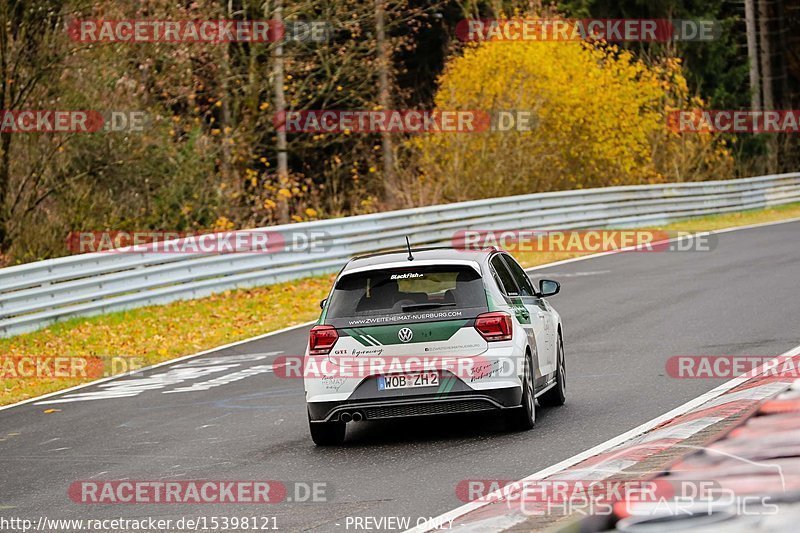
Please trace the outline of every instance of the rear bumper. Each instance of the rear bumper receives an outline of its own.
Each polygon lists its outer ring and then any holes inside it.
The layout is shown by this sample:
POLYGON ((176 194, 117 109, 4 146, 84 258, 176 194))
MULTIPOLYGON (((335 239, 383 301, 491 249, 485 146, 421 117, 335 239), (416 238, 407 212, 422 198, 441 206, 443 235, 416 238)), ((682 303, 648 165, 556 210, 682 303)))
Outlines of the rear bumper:
POLYGON ((439 395, 432 395, 398 398, 352 400, 329 402, 311 402, 307 404, 311 422, 337 421, 342 413, 359 412, 365 420, 371 420, 464 413, 472 413, 513 408, 521 405, 522 387, 505 388, 449 394, 445 396, 439 395))

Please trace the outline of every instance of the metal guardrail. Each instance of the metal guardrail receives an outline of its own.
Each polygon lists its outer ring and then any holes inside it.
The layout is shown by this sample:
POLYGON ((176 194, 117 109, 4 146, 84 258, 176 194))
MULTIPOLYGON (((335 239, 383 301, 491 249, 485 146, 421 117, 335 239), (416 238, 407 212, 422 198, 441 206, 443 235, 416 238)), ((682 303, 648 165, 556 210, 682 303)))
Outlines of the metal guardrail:
POLYGON ((0 337, 31 331, 66 318, 91 315, 178 300, 198 298, 226 290, 264 285, 337 271, 354 254, 402 246, 407 234, 415 245, 448 243, 457 231, 469 229, 501 230, 524 229, 566 229, 656 225, 681 218, 800 202, 800 173, 730 180, 672 184, 628 186, 531 194, 411 209, 247 230, 290 235, 315 243, 314 248, 276 250, 270 253, 167 253, 155 251, 146 245, 126 249, 126 253, 100 252, 75 255, 0 269, 0 337))

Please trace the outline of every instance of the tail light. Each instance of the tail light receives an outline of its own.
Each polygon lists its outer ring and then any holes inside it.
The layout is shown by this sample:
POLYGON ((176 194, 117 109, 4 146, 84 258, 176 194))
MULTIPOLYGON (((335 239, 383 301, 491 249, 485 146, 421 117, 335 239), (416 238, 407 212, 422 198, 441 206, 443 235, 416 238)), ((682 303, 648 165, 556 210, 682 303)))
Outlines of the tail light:
POLYGON ((309 355, 324 355, 328 354, 338 339, 338 333, 334 327, 329 325, 316 325, 310 330, 309 341, 309 355))
POLYGON ((502 312, 490 312, 481 314, 476 318, 475 327, 485 340, 490 341, 503 341, 512 339, 512 322, 511 317, 508 313, 502 312))

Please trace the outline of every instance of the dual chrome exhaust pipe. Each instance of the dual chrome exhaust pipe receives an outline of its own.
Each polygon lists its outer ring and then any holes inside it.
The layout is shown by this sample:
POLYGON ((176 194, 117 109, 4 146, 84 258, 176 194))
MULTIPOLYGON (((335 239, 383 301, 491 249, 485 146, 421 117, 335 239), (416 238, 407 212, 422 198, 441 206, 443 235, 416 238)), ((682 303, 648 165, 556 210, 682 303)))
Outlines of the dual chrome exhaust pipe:
POLYGON ((357 422, 364 420, 362 413, 358 411, 351 412, 353 413, 347 412, 343 412, 339 417, 340 421, 347 423, 352 421, 357 422))

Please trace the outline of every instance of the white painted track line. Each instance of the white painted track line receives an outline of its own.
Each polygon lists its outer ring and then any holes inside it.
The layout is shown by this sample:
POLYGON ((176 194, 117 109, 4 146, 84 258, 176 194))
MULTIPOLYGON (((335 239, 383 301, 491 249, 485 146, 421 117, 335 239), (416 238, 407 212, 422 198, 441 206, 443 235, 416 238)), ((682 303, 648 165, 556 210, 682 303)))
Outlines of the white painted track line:
POLYGON ((199 352, 164 361, 153 365, 137 369, 132 371, 103 378, 46 394, 27 399, 10 405, 0 406, 0 411, 27 404, 88 387, 116 379, 122 378, 167 365, 198 357, 243 344, 276 335, 296 329, 309 326, 317 321, 310 321, 252 337, 219 346, 199 352))
MULTIPOLYGON (((615 437, 562 461, 519 480, 518 483, 543 479, 564 470, 589 458, 604 452, 631 439, 641 435, 664 423, 688 412, 742 384, 763 372, 764 367, 777 359, 800 355, 800 344, 790 350, 762 364, 755 370, 751 371, 744 375, 730 380, 696 398, 691 400, 676 408, 615 437)), ((486 495, 479 500, 467 503, 404 532, 407 533, 422 533, 436 529, 436 525, 449 522, 477 509, 494 502, 502 497, 504 493, 502 488, 486 495)))

